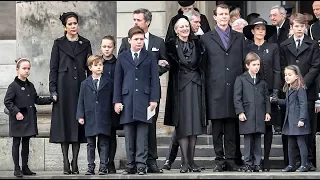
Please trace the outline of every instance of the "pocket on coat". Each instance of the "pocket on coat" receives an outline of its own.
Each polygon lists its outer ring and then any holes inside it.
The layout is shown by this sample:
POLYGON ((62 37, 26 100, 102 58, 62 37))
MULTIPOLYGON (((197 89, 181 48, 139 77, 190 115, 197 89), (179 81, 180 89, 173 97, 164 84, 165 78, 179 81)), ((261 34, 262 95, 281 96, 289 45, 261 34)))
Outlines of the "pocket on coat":
POLYGON ((69 69, 68 68, 67 66, 62 66, 64 67, 59 67, 58 72, 65 72, 69 69))
POLYGON ((122 89, 122 95, 124 95, 128 94, 129 90, 128 92, 128 89, 122 89))
POLYGON ((146 94, 150 94, 150 88, 145 88, 145 92, 146 94))

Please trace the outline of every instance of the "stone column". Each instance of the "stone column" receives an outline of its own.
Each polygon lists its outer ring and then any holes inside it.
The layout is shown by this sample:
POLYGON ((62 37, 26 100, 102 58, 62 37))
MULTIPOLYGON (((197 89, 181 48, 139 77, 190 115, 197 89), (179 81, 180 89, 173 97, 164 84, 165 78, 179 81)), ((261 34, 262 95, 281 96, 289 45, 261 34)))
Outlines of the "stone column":
MULTIPOLYGON (((79 15, 79 34, 84 37, 90 40, 92 46, 93 54, 100 54, 100 41, 103 36, 109 34, 116 37, 116 1, 17 1, 16 8, 16 27, 17 41, 16 45, 17 53, 17 57, 24 57, 30 59, 32 65, 30 79, 34 84, 39 95, 45 96, 49 96, 49 67, 51 51, 54 39, 55 39, 64 35, 64 28, 59 19, 60 15, 64 12, 73 11, 79 15)), ((50 127, 51 109, 51 105, 47 106, 38 106, 38 112, 39 134, 46 136, 48 135, 50 127)))

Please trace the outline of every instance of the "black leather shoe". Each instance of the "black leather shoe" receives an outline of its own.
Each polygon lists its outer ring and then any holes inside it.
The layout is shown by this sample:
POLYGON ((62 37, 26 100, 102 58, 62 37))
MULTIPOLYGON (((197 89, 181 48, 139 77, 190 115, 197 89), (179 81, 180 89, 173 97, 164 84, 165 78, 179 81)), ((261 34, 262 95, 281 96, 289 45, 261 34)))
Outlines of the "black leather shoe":
POLYGON ((296 171, 297 172, 308 172, 308 168, 304 166, 300 166, 296 171))
POLYGON ((145 175, 146 173, 146 169, 142 167, 141 167, 137 169, 138 175, 145 175))
POLYGON ((116 174, 116 170, 114 162, 112 161, 113 162, 109 162, 108 169, 108 174, 116 174))
POLYGON ((180 172, 181 173, 187 173, 189 169, 188 167, 190 166, 186 165, 181 165, 180 172))
POLYGON ((294 170, 295 169, 291 166, 289 164, 286 168, 282 169, 282 172, 293 172, 294 170))
POLYGON ((22 170, 23 175, 36 175, 36 173, 31 171, 28 166, 24 166, 23 165, 22 170))
POLYGON ((201 172, 201 167, 200 167, 195 164, 188 166, 189 171, 192 172, 201 172))
POLYGON ((122 173, 122 175, 136 174, 134 173, 136 173, 136 169, 134 168, 129 168, 125 169, 122 173))
POLYGON ((242 169, 243 172, 252 172, 252 167, 249 165, 244 165, 242 169))
MULTIPOLYGON (((316 169, 312 163, 310 162, 307 166, 308 171, 316 171, 316 169)), ((301 167, 302 167, 302 166, 301 165, 301 167)))
POLYGON ((95 168, 90 166, 89 168, 88 166, 88 169, 86 173, 84 174, 87 175, 94 175, 95 173, 95 169, 94 171, 95 168))
POLYGON ((163 173, 163 170, 159 168, 156 164, 155 164, 148 166, 147 171, 149 173, 163 173))
POLYGON ((235 164, 230 165, 228 164, 226 168, 228 172, 229 171, 240 172, 242 171, 240 167, 235 164))
POLYGON ((108 169, 105 167, 100 167, 99 170, 99 175, 104 175, 108 174, 108 169))
POLYGON ((253 172, 260 172, 261 169, 259 165, 254 165, 252 169, 253 172))
POLYGON ((20 169, 19 167, 19 169, 15 169, 14 172, 14 176, 19 177, 19 178, 23 177, 23 173, 20 169))
POLYGON ((224 170, 224 169, 223 165, 218 164, 213 168, 213 172, 223 172, 224 170))
POLYGON ((71 173, 74 174, 79 174, 78 166, 77 161, 73 161, 72 159, 71 163, 71 167, 72 169, 71 173))
POLYGON ((168 160, 166 160, 163 166, 163 169, 170 170, 171 169, 172 163, 168 160))

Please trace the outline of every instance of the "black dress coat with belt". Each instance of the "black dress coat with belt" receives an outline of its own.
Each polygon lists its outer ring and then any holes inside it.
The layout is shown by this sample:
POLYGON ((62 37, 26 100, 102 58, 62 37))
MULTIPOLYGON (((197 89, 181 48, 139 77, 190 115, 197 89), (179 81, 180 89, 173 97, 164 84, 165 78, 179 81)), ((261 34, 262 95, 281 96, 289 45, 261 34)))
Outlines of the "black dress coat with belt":
POLYGON ((158 65, 156 57, 154 53, 146 50, 143 47, 140 52, 139 58, 139 62, 134 62, 133 59, 132 54, 130 49, 119 54, 116 64, 114 82, 114 90, 113 103, 122 103, 124 106, 121 112, 120 117, 120 124, 125 124, 134 122, 139 121, 139 122, 152 123, 152 121, 147 119, 147 108, 150 102, 159 102, 160 98, 160 83, 159 78, 158 65))
POLYGON ((99 134, 103 134, 109 136, 110 136, 112 121, 112 114, 114 111, 112 100, 113 84, 110 80, 102 75, 100 78, 98 89, 95 88, 92 76, 90 76, 85 80, 81 84, 76 117, 78 121, 78 119, 83 117, 84 121, 85 133, 86 137, 95 136, 99 134))
POLYGON ((225 48, 223 43, 216 30, 214 28, 212 31, 208 32, 201 36, 201 41, 205 48, 206 52, 206 67, 205 71, 206 95, 206 99, 207 119, 211 120, 211 119, 234 118, 236 117, 233 100, 233 89, 235 80, 237 76, 243 74, 245 68, 244 61, 247 51, 245 39, 243 34, 232 30, 230 30, 229 44, 227 48, 225 48))
POLYGON ((285 118, 282 131, 282 134, 287 135, 306 135, 310 133, 310 122, 308 112, 308 107, 306 90, 302 88, 301 88, 297 90, 288 90, 286 93, 286 99, 279 99, 277 100, 277 104, 282 105, 286 105, 286 111, 285 118), (304 126, 300 127, 297 126, 299 121, 300 121, 304 122, 304 126))
POLYGON ((49 89, 51 95, 57 95, 57 102, 53 103, 50 136, 50 143, 60 143, 65 142, 69 143, 76 142, 85 143, 86 141, 84 127, 78 123, 76 117, 77 105, 81 82, 86 79, 87 75, 85 74, 91 74, 87 66, 87 57, 92 54, 90 41, 79 35, 79 41, 71 42, 64 36, 55 40, 52 49, 50 62, 49 89))
POLYGON ((320 72, 320 51, 317 42, 311 39, 308 35, 304 35, 304 37, 298 52, 297 51, 293 36, 285 41, 280 45, 280 61, 282 80, 284 80, 284 68, 289 65, 297 65, 300 70, 307 88, 307 96, 309 101, 314 101, 318 100, 318 83, 316 79, 320 72))
POLYGON ((29 80, 23 81, 16 77, 12 83, 9 86, 5 95, 4 104, 8 110, 10 114, 9 115, 9 136, 14 137, 27 137, 34 136, 38 135, 36 108, 34 104, 41 105, 51 104, 52 99, 47 97, 40 97, 38 96, 34 86, 29 80), (17 120, 16 115, 19 112, 25 117, 21 120, 17 120))
POLYGON ((201 102, 202 106, 200 111, 201 113, 201 118, 202 126, 207 126, 206 115, 205 92, 205 76, 204 72, 205 68, 204 51, 205 51, 203 46, 200 42, 196 36, 191 39, 193 40, 195 46, 197 61, 197 65, 192 67, 188 70, 181 70, 180 57, 179 59, 177 49, 176 42, 176 38, 172 38, 166 42, 167 55, 170 66, 166 103, 164 121, 165 126, 166 125, 178 127, 178 123, 180 110, 179 97, 179 88, 180 88, 192 81, 195 75, 193 71, 197 71, 200 72, 201 88, 201 102), (184 73, 184 79, 179 78, 181 73, 184 73))
POLYGON ((265 117, 266 113, 271 114, 271 106, 269 98, 269 94, 267 82, 263 79, 261 79, 261 76, 257 74, 256 78, 256 82, 254 85, 253 79, 250 75, 248 71, 241 75, 237 77, 235 82, 234 89, 234 101, 235 111, 237 115, 244 113, 247 119, 246 121, 239 121, 239 134, 263 133, 265 133, 265 117))

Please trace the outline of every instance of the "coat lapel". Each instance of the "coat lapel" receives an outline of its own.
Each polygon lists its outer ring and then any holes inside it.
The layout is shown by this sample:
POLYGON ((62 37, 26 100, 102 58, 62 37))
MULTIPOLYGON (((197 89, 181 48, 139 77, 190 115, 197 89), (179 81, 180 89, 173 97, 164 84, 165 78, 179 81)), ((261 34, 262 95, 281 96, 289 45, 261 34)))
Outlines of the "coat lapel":
POLYGON ((212 39, 218 43, 221 47, 223 49, 226 51, 226 49, 219 35, 214 28, 211 33, 212 37, 212 39))
POLYGON ((75 51, 74 55, 76 56, 80 53, 86 49, 89 44, 89 43, 86 39, 82 38, 79 34, 79 39, 77 45, 75 49, 75 51))
POLYGON ((252 79, 250 75, 247 71, 245 75, 247 81, 251 83, 253 85, 254 85, 253 78, 252 79))
POLYGON ((66 37, 64 35, 64 39, 63 37, 59 42, 58 45, 62 51, 69 55, 70 56, 74 58, 75 58, 75 55, 73 51, 70 43, 66 37))
POLYGON ((100 79, 98 91, 100 91, 106 84, 107 86, 108 80, 109 79, 105 78, 102 77, 103 76, 102 74, 101 78, 100 79))
POLYGON ((94 87, 92 75, 91 74, 90 78, 87 79, 87 83, 86 84, 93 90, 95 90, 95 87, 94 87))
POLYGON ((298 52, 297 51, 297 56, 298 56, 307 49, 310 45, 311 43, 312 45, 312 40, 309 36, 305 35, 302 42, 298 52))
POLYGON ((146 59, 147 55, 147 51, 143 48, 142 50, 141 48, 140 54, 138 59, 139 59, 137 63, 136 61, 136 66, 140 66, 138 65, 140 64, 146 59))
POLYGON ((297 57, 297 52, 296 45, 292 36, 290 39, 290 41, 287 45, 288 48, 291 53, 296 57, 297 57))
POLYGON ((132 57, 131 50, 130 49, 126 51, 128 52, 125 52, 124 56, 125 56, 128 61, 134 66, 135 66, 135 64, 132 57))
POLYGON ((150 32, 149 34, 149 38, 148 51, 152 51, 152 49, 154 42, 154 37, 150 32))
POLYGON ((228 45, 228 49, 227 47, 226 51, 230 50, 229 49, 232 45, 236 38, 236 34, 233 30, 232 31, 230 27, 230 37, 228 45))

